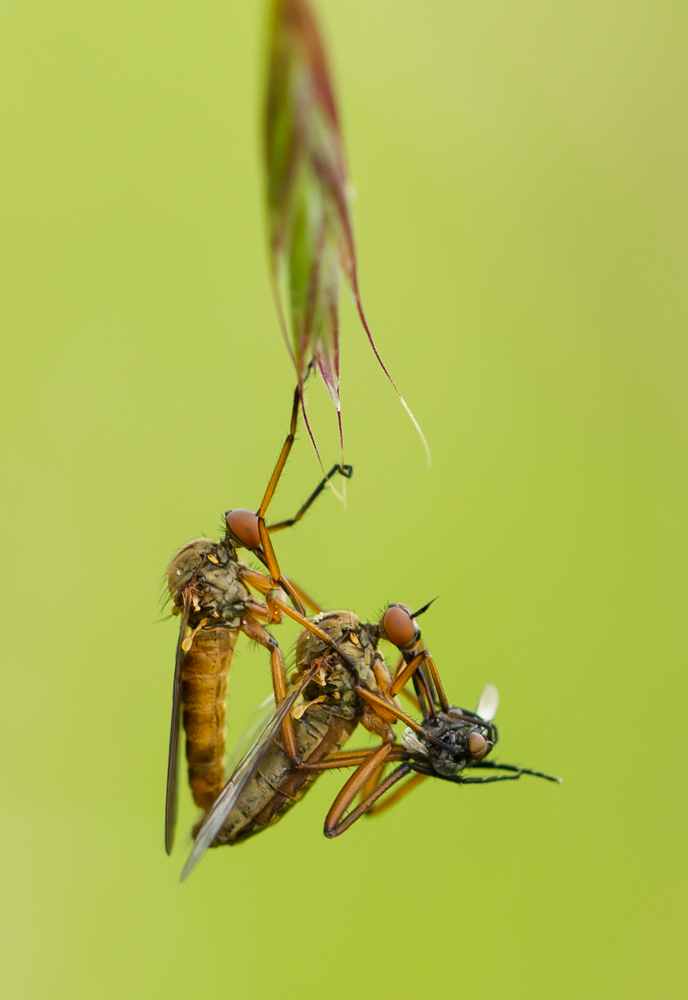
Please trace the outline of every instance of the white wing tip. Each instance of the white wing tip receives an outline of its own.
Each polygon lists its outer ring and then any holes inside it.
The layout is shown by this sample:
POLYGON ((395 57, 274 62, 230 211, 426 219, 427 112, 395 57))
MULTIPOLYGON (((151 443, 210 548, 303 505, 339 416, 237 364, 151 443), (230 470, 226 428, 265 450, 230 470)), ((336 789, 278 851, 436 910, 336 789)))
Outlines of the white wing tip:
POLYGON ((487 684, 481 694, 476 711, 476 714, 486 721, 491 721, 496 714, 499 703, 499 694, 495 684, 487 684))

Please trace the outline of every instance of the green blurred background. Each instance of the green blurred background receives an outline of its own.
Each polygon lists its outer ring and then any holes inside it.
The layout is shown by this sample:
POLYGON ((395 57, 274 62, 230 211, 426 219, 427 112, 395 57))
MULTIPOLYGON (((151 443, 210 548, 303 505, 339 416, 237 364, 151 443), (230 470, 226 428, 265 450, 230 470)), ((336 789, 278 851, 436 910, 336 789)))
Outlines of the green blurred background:
MULTIPOLYGON (((343 393, 347 459, 355 465, 346 511, 329 493, 298 530, 278 539, 283 565, 325 604, 372 616, 389 599, 417 605, 440 593, 423 626, 453 700, 472 706, 487 680, 500 686, 501 758, 564 775, 562 788, 535 781, 477 789, 428 782, 391 812, 328 843, 321 824, 342 779, 330 773, 278 827, 238 848, 212 852, 187 885, 177 881, 194 812, 185 793, 177 849, 170 860, 163 851, 163 789, 176 623, 157 623, 164 567, 181 542, 216 531, 227 506, 256 506, 284 434, 293 380, 267 286, 259 141, 263 7, 258 1, 17 0, 0 8, 2 112, 2 378, 3 672, 1 705, 3 996, 15 998, 124 998, 487 995, 509 998, 683 997, 685 936, 685 699, 686 406, 687 12, 683 3, 322 0, 318 5, 333 59, 357 201, 355 215, 363 296, 378 345, 433 447, 433 468, 372 357, 347 299, 343 309, 343 393)), ((241 644, 230 684, 230 740, 269 685, 267 658, 241 644)), ((313 453, 302 436, 272 511, 291 514, 319 477, 313 453)), ((334 415, 320 383, 310 390, 312 413, 327 462, 337 458, 334 415)))

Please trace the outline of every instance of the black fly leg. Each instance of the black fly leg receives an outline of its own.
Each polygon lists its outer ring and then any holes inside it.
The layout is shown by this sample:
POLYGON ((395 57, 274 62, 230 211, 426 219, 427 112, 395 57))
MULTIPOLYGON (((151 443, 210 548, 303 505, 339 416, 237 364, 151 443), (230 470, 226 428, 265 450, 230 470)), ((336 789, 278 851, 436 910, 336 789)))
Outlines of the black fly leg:
POLYGON ((268 532, 271 533, 291 527, 300 521, 300 520, 324 489, 326 485, 334 476, 338 474, 347 479, 351 478, 353 474, 353 467, 349 465, 336 464, 324 477, 310 496, 305 502, 293 518, 287 519, 267 527, 268 532))

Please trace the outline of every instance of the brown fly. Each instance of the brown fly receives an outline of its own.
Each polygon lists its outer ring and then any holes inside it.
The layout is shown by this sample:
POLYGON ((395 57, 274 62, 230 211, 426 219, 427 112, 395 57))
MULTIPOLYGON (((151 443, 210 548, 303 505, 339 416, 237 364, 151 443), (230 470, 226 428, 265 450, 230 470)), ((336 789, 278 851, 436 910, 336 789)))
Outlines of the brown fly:
MULTIPOLYGON (((300 397, 297 389, 292 408, 290 429, 257 512, 233 508, 224 515, 225 535, 218 543, 203 537, 186 544, 174 555, 166 575, 175 614, 182 616, 176 654, 166 788, 165 843, 168 854, 172 850, 176 817, 180 723, 185 729, 189 781, 195 804, 208 811, 224 785, 225 725, 227 680, 239 633, 269 650, 275 698, 278 706, 287 694, 286 674, 281 649, 265 625, 279 622, 284 612, 305 625, 306 605, 313 611, 320 610, 304 591, 282 574, 269 535, 298 523, 335 474, 351 477, 352 467, 335 464, 293 518, 266 526, 265 517, 295 438, 300 397), (245 547, 268 568, 267 575, 248 566, 237 553, 245 547), (280 590, 289 595, 293 610, 277 598, 280 590), (252 590, 265 599, 254 598, 252 590)), ((282 727, 285 744, 295 760, 296 754, 291 717, 285 716, 282 727)))
POLYGON ((496 689, 488 684, 475 713, 448 704, 434 660, 423 645, 416 618, 419 613, 399 604, 389 606, 378 624, 363 623, 352 612, 340 611, 320 615, 299 635, 296 646, 296 672, 289 691, 200 824, 182 879, 187 877, 209 847, 240 842, 275 823, 302 798, 323 770, 354 767, 355 771, 338 794, 326 818, 324 832, 330 838, 340 835, 365 813, 379 813, 428 776, 469 784, 518 779, 524 773, 555 781, 559 779, 532 770, 484 760, 497 741, 497 730, 492 721, 497 705, 496 689), (359 723, 382 740, 378 747, 347 751, 343 747, 359 723), (421 723, 402 712, 396 697, 410 681, 417 692, 411 698, 424 716, 421 723), (400 665, 391 677, 377 646, 383 637, 401 649, 400 665), (286 717, 291 716, 298 760, 287 750, 281 730, 286 717), (501 770, 513 773, 483 777, 466 777, 463 772, 469 768, 501 770), (395 742, 391 724, 401 720, 407 725, 400 744, 395 742), (378 805, 378 800, 404 778, 405 783, 378 805), (398 765, 386 778, 382 775, 390 762, 398 765), (350 809, 359 794, 361 803, 350 809))

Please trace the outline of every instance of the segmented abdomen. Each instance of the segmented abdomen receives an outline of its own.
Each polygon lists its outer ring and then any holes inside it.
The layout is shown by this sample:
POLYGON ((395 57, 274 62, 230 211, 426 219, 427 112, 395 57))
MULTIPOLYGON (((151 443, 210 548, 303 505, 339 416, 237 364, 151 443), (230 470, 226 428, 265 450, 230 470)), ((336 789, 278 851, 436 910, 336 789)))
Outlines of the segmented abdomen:
POLYGON ((186 750, 189 780, 194 800, 199 807, 205 810, 210 808, 224 785, 226 702, 228 676, 239 630, 219 628, 198 631, 189 650, 184 657, 182 673, 183 724, 186 736, 186 750))
MULTIPOLYGON (((258 833, 276 822, 300 800, 323 772, 298 770, 286 754, 279 736, 270 747, 251 781, 247 785, 212 846, 236 843, 258 833)), ((298 755, 302 760, 315 763, 341 750, 358 724, 356 719, 346 719, 335 716, 318 705, 311 705, 300 719, 294 720, 293 725, 298 755)))

